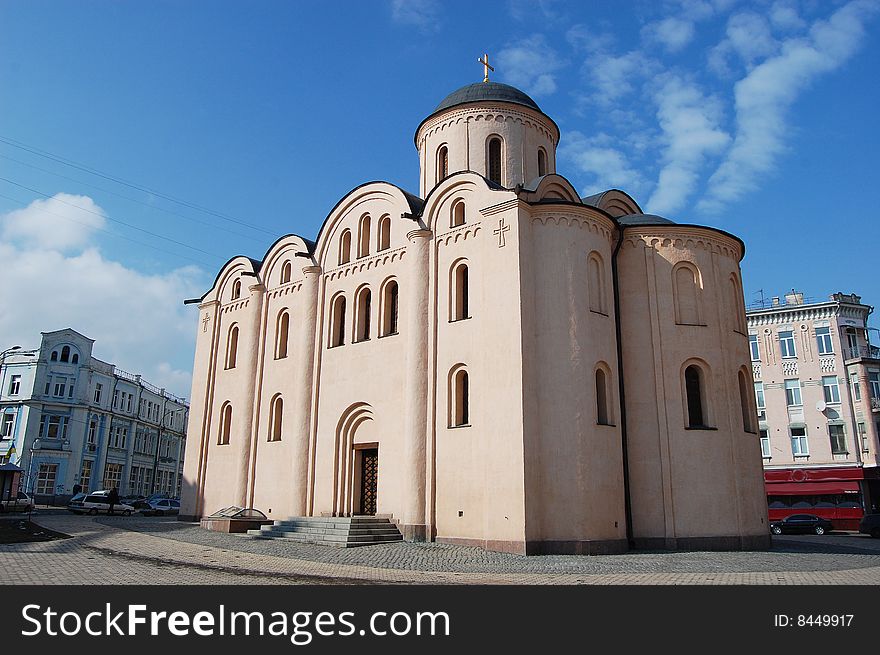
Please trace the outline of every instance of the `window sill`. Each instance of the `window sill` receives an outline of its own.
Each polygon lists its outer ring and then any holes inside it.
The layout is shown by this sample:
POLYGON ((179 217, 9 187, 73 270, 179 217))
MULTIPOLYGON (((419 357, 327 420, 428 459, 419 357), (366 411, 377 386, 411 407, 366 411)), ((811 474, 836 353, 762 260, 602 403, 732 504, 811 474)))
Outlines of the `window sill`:
POLYGON ((360 339, 359 339, 352 342, 353 344, 368 342, 372 339, 368 337, 360 339))
POLYGON ((330 345, 326 348, 329 350, 342 347, 346 344, 342 343, 340 344, 330 345))
POLYGON ((744 430, 744 431, 746 434, 757 435, 759 434, 759 432, 754 430, 744 430))
POLYGON ((466 317, 451 319, 450 318, 449 323, 458 323, 464 321, 469 320, 473 317, 469 316, 466 316, 466 317))
POLYGON ((686 426, 684 430, 703 431, 717 431, 717 427, 705 426, 686 426))
POLYGON ((469 428, 473 426, 470 424, 462 424, 460 425, 452 425, 448 426, 448 429, 454 429, 469 428))
POLYGON ((793 457, 796 461, 801 460, 808 460, 810 457, 809 453, 805 455, 793 455, 793 457))
POLYGON ((609 315, 608 313, 601 311, 590 309, 591 313, 603 316, 607 318, 609 315))
POLYGON ((794 356, 781 356, 781 359, 788 360, 796 360, 798 359, 797 355, 792 355, 794 356))
POLYGON ((608 423, 597 422, 596 425, 598 426, 616 428, 617 426, 616 424, 608 423))
POLYGON ((393 332, 390 332, 386 334, 379 335, 378 339, 395 336, 399 334, 398 330, 393 332))
POLYGON ((707 324, 703 323, 694 324, 692 323, 685 323, 677 322, 674 324, 681 326, 705 327, 707 327, 707 324))
POLYGON ((772 456, 763 456, 762 454, 762 459, 769 461, 772 459, 772 456))

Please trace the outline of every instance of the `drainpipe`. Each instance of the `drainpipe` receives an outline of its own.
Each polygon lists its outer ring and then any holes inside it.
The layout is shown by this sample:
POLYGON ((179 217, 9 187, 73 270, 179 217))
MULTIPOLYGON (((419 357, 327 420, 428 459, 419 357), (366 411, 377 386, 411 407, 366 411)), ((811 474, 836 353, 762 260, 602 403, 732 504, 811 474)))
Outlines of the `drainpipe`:
POLYGON ((622 246, 625 226, 619 225, 618 241, 613 252, 611 261, 614 303, 615 334, 616 338, 618 391, 619 395, 623 475, 625 511, 626 532, 629 549, 633 549, 634 545, 630 483, 629 474, 626 405, 625 387, 623 369, 623 360, 620 311, 620 298, 617 257, 622 246))

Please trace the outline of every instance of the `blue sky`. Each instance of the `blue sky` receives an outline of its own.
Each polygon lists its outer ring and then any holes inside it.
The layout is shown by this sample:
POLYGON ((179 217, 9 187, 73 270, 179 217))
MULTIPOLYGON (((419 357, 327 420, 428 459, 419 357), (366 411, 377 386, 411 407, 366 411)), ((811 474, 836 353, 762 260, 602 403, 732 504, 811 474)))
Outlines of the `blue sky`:
POLYGON ((867 304, 880 304, 874 224, 880 197, 876 165, 880 2, 814 0, 621 2, 376 0, 360 2, 135 2, 4 0, 0 5, 0 254, 7 282, 0 289, 0 347, 37 345, 40 331, 70 326, 97 340, 96 355, 188 397, 197 312, 181 300, 202 294, 224 261, 239 253, 259 258, 278 235, 294 232, 312 239, 336 200, 364 181, 383 179, 418 192, 418 160, 412 141, 414 129, 448 92, 482 78, 477 58, 486 51, 498 70, 493 77, 530 93, 562 130, 557 170, 586 195, 612 186, 627 190, 645 209, 677 220, 714 225, 743 237, 748 250, 744 265, 746 302, 796 288, 817 299, 839 290, 860 293, 867 304))

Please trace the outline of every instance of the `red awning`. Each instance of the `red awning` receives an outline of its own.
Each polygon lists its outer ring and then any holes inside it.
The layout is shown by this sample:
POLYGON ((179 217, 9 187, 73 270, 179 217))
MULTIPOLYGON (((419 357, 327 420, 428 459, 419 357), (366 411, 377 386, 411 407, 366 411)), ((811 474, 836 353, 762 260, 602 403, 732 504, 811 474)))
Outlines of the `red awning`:
POLYGON ((765 486, 768 495, 808 495, 839 494, 847 492, 859 492, 859 482, 849 481, 831 481, 823 482, 788 483, 766 483, 765 486))

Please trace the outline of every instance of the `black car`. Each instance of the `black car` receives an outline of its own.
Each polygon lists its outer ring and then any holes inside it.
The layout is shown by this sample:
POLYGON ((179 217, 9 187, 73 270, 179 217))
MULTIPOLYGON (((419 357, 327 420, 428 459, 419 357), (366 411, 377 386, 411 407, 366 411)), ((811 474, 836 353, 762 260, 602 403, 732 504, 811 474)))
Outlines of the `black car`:
POLYGON ((868 534, 874 538, 880 538, 880 513, 873 514, 868 514, 862 517, 859 527, 859 532, 862 534, 868 534))
POLYGON ((831 521, 814 515, 806 514, 795 514, 787 517, 781 521, 777 521, 770 524, 770 530, 772 534, 784 534, 813 533, 819 535, 832 531, 833 527, 831 521))

